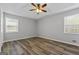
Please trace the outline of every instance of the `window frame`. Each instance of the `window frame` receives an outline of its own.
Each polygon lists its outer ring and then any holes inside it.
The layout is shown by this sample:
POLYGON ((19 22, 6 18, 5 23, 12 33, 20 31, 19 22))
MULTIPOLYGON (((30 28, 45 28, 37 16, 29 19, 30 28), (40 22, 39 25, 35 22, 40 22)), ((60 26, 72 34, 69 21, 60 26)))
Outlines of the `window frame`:
MULTIPOLYGON (((68 26, 65 24, 65 20, 67 20, 67 17, 73 17, 77 16, 78 18, 79 14, 75 14, 73 15, 65 16, 64 18, 64 33, 67 34, 79 34, 79 30, 78 29, 78 33, 77 31, 73 32, 75 31, 67 32, 65 31, 65 29, 66 31, 65 26, 68 26)), ((73 25, 72 23, 72 26, 79 25, 79 24, 75 24, 73 25)), ((74 30, 77 29, 77 26, 75 29, 73 27, 74 30)), ((79 29, 79 26, 78 28, 79 29)))
POLYGON ((8 33, 17 33, 19 31, 18 26, 19 28, 18 24, 19 26, 19 20, 17 18, 7 17, 6 15, 5 20, 5 32, 8 33), (7 18, 12 20, 16 20, 17 25, 16 26, 15 25, 16 29, 17 30, 11 31, 8 30, 7 32, 7 23, 6 25, 7 21, 7 18))

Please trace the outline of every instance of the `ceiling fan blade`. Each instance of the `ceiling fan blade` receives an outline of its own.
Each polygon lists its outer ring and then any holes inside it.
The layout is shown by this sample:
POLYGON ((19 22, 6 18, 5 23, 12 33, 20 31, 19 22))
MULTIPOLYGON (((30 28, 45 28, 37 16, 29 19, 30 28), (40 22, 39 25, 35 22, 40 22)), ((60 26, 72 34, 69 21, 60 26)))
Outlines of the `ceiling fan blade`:
POLYGON ((46 10, 42 10, 44 12, 48 12, 46 10))
POLYGON ((28 11, 33 11, 37 9, 32 9, 28 11))
POLYGON ((33 3, 30 3, 35 7, 37 6, 33 3))
POLYGON ((43 8, 47 6, 47 4, 43 4, 42 6, 43 8))
POLYGON ((38 9, 40 9, 40 4, 37 4, 38 9))

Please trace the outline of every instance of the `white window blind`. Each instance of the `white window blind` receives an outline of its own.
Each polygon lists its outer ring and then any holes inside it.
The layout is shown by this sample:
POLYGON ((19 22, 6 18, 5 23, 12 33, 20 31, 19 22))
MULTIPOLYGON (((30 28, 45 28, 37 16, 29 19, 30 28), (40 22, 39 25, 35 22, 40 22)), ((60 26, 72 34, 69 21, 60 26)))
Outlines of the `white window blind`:
POLYGON ((71 33, 75 34, 78 33, 79 35, 79 14, 75 14, 75 15, 68 16, 64 18, 64 33, 71 33))
POLYGON ((7 17, 6 18, 6 32, 18 32, 18 20, 16 19, 11 18, 7 17))

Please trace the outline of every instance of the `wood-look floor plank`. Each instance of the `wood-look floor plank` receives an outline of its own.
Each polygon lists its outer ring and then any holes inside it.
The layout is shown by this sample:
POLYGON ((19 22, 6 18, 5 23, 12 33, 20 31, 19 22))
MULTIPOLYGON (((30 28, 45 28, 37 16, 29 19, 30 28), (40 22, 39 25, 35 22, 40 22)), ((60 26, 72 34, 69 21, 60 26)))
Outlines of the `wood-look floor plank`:
MULTIPOLYGON (((47 43, 54 45, 56 47, 57 46, 65 50, 63 50, 62 53, 63 51, 67 51, 68 52, 69 51, 70 53, 72 53, 72 54, 79 54, 79 47, 73 46, 71 45, 60 43, 59 42, 53 42, 51 41, 49 42, 49 41, 47 41, 45 40, 45 42, 47 42, 47 43), (71 47, 73 47, 71 48, 71 47), (51 43, 50 42, 51 42, 51 43)), ((60 49, 59 51, 61 51, 60 49)), ((41 40, 40 40, 41 41, 41 40)), ((50 45, 49 45, 50 46, 50 45)))
POLYGON ((20 40, 9 42, 4 43, 2 48, 2 52, 3 52, 7 55, 77 55, 75 54, 79 55, 79 47, 77 46, 75 46, 63 43, 57 42, 55 41, 42 38, 41 38, 35 37, 37 38, 32 38, 20 40))
POLYGON ((28 53, 32 55, 33 53, 35 56, 36 53, 32 51, 31 47, 30 46, 25 44, 25 43, 18 41, 18 45, 19 43, 28 53))

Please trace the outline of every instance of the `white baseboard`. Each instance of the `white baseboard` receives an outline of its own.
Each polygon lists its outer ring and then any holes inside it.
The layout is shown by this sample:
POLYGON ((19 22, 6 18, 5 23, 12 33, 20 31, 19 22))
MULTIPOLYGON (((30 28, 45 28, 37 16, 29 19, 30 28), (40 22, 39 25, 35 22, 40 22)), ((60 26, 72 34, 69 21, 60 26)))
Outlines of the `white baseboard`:
MULTIPOLYGON (((49 37, 49 36, 42 35, 40 36, 36 36, 38 37, 48 39, 60 42, 73 45, 78 46, 79 46, 79 44, 70 42, 60 40, 49 37)), ((13 39, 5 41, 4 42, 14 41, 23 39, 28 38, 37 37, 35 36, 30 36, 28 37, 21 38, 15 39, 13 39)))
POLYGON ((7 42, 19 40, 24 39, 35 37, 37 36, 27 36, 29 37, 25 37, 16 39, 12 39, 3 41, 3 42, 7 42))
POLYGON ((49 37, 49 36, 42 35, 37 37, 48 39, 53 40, 59 42, 68 44, 72 45, 79 46, 79 44, 70 42, 60 40, 49 37))

